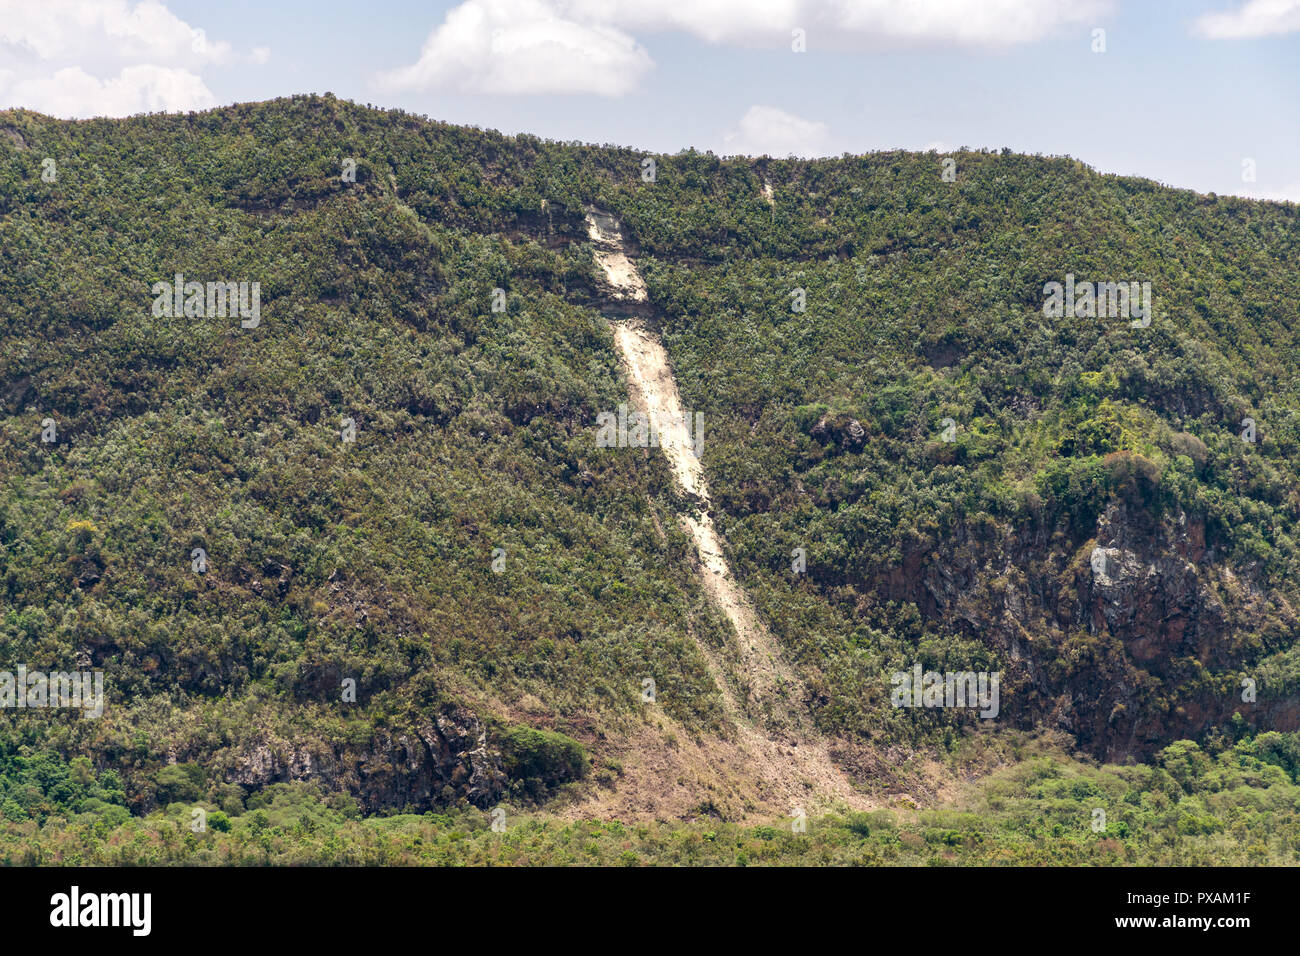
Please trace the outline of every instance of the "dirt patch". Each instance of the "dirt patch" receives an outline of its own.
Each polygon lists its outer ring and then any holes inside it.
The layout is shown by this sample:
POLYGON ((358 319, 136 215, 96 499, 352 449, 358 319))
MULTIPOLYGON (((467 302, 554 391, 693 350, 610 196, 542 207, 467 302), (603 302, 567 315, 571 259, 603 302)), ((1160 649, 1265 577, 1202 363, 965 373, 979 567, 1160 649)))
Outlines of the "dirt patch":
POLYGON ((645 724, 629 732, 621 746, 611 754, 622 767, 613 787, 586 791, 582 798, 557 813, 564 819, 689 820, 712 816, 728 821, 769 821, 787 824, 801 809, 808 817, 842 808, 871 809, 877 807, 836 771, 824 747, 774 741, 748 725, 736 725, 729 735, 696 738, 660 710, 648 710, 645 724))
POLYGON ((12 144, 14 148, 20 151, 25 151, 28 147, 25 139, 19 130, 9 126, 4 127, 0 127, 0 136, 12 144))
MULTIPOLYGON (((641 318, 611 319, 615 343, 627 374, 632 403, 655 423, 661 447, 680 487, 700 508, 678 517, 694 541, 700 561, 697 570, 706 593, 730 623, 736 639, 727 657, 703 644, 699 645, 723 697, 724 711, 735 728, 730 738, 695 741, 671 727, 667 717, 655 713, 628 743, 622 783, 613 792, 595 793, 573 810, 576 815, 603 814, 688 816, 704 805, 733 820, 755 811, 767 815, 827 809, 836 804, 868 809, 876 804, 856 789, 831 758, 827 742, 816 733, 802 705, 802 684, 782 658, 779 647, 731 573, 709 511, 709 489, 700 457, 700 431, 684 414, 666 350, 641 318)), ((621 227, 611 215, 589 206, 586 217, 597 260, 617 301, 647 302, 645 284, 624 249, 621 227)))
POLYGON ((594 252, 596 261, 603 271, 616 301, 647 302, 648 297, 645 285, 639 273, 624 251, 621 229, 611 215, 588 206, 587 215, 588 234, 595 247, 594 252))

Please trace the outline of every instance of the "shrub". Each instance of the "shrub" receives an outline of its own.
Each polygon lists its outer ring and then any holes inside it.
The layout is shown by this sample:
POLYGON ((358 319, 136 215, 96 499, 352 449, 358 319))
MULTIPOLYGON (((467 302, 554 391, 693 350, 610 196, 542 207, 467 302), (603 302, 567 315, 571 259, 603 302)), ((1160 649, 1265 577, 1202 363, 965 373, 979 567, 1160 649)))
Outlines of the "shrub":
POLYGON ((511 780, 521 784, 525 792, 535 799, 540 799, 555 786, 584 777, 590 764, 584 749, 579 742, 561 733, 522 726, 506 728, 501 737, 501 748, 504 769, 511 780))
POLYGON ((872 820, 870 814, 866 813, 852 813, 846 822, 846 826, 849 831, 861 837, 869 837, 871 830, 871 826, 872 820))
POLYGON ((173 764, 161 768, 154 776, 155 797, 158 803, 163 805, 180 802, 192 802, 198 800, 203 794, 203 788, 206 781, 206 775, 202 768, 194 764, 173 764))

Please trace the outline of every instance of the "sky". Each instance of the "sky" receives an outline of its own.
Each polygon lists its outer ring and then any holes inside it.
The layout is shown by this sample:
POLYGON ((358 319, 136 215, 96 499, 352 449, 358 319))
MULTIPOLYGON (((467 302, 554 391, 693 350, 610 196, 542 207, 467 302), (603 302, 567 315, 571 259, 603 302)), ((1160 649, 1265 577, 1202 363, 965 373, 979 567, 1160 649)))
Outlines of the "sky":
POLYGON ((487 129, 674 153, 689 146, 722 154, 825 156, 885 149, 997 148, 1074 157, 1103 172, 1137 175, 1193 190, 1300 202, 1300 0, 584 0, 346 0, 0 0, 0 108, 23 107, 66 118, 193 110, 312 91, 487 129))

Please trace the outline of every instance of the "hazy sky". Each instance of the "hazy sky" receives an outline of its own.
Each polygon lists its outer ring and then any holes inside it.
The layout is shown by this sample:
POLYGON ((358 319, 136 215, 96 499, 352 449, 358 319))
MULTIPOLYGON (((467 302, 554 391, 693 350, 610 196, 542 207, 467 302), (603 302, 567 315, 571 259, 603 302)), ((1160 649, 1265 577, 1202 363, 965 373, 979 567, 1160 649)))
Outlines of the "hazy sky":
POLYGON ((690 146, 722 153, 828 155, 885 148, 1010 147, 1017 151, 1072 155, 1102 171, 1134 174, 1197 190, 1300 200, 1300 0, 599 0, 466 0, 462 2, 254 0, 0 0, 0 106, 21 106, 68 118, 198 108, 305 92, 321 92, 479 127, 671 152, 690 146))

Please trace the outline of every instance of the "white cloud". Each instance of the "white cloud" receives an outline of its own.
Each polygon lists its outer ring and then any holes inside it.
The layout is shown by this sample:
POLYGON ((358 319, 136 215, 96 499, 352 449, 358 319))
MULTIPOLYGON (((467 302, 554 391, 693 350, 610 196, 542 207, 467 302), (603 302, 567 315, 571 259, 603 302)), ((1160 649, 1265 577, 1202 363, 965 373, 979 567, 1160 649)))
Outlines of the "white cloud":
POLYGON ((210 41, 203 29, 190 26, 154 0, 133 3, 123 0, 0 0, 0 42, 44 60, 61 60, 105 55, 124 60, 143 60, 160 64, 191 65, 226 62, 231 58, 231 49, 228 43, 210 41))
POLYGON ((87 118, 95 116, 125 116, 143 112, 178 111, 207 108, 215 105, 215 98, 200 77, 186 70, 148 65, 137 65, 122 69, 116 77, 101 80, 76 67, 63 68, 52 75, 22 80, 3 90, 6 99, 37 111, 64 118, 87 118))
POLYGON ((1111 0, 752 0, 688 0, 677 4, 642 0, 464 0, 430 33, 415 64, 379 74, 378 85, 387 90, 445 90, 494 94, 587 93, 619 96, 632 91, 654 64, 633 33, 681 32, 706 42, 790 51, 794 29, 803 29, 808 50, 876 50, 892 46, 967 47, 998 49, 1039 40, 1068 26, 1093 25, 1114 6, 1111 0))
POLYGON ((146 111, 200 109, 215 105, 215 97, 199 74, 205 68, 232 64, 242 59, 262 64, 270 53, 257 47, 249 57, 237 57, 228 42, 210 39, 204 29, 185 22, 156 0, 0 0, 0 55, 7 65, 0 82, 0 106, 26 107, 61 117, 119 116, 146 111))
POLYGON ((1300 31, 1300 0, 1249 0, 1243 7, 1229 12, 1204 14, 1193 23, 1194 32, 1212 39, 1229 39, 1254 38, 1300 31))
POLYGON ((1038 41, 1067 26, 1091 25, 1114 8, 1111 0, 838 0, 692 0, 686 3, 647 3, 642 0, 556 0, 571 11, 633 29, 683 31, 715 44, 736 44, 789 49, 792 29, 804 29, 808 49, 869 50, 898 45, 983 47, 997 49, 1038 41))
POLYGON ((831 155, 829 129, 825 123, 808 120, 771 106, 753 105, 746 113, 737 126, 723 136, 723 150, 724 154, 769 155, 780 158, 791 156, 811 157, 831 155))
POLYGON ((445 21, 428 36, 417 63, 380 75, 380 85, 391 90, 455 89, 462 92, 504 94, 539 93, 592 93, 618 97, 630 91, 654 63, 632 37, 605 23, 582 24, 565 18, 543 0, 468 0, 448 13, 445 21))
POLYGON ((1001 49, 1039 41, 1071 27, 1098 27, 1098 21, 1112 12, 1113 4, 1107 0, 921 0, 899 3, 882 0, 851 0, 847 5, 849 14, 839 26, 856 33, 886 37, 923 45, 949 45, 1001 49))
POLYGON ((609 22, 631 30, 683 32, 716 44, 733 43, 789 43, 791 28, 808 25, 801 11, 807 5, 801 0, 692 0, 676 3, 656 3, 633 0, 555 0, 569 16, 587 21, 595 20, 609 22))

